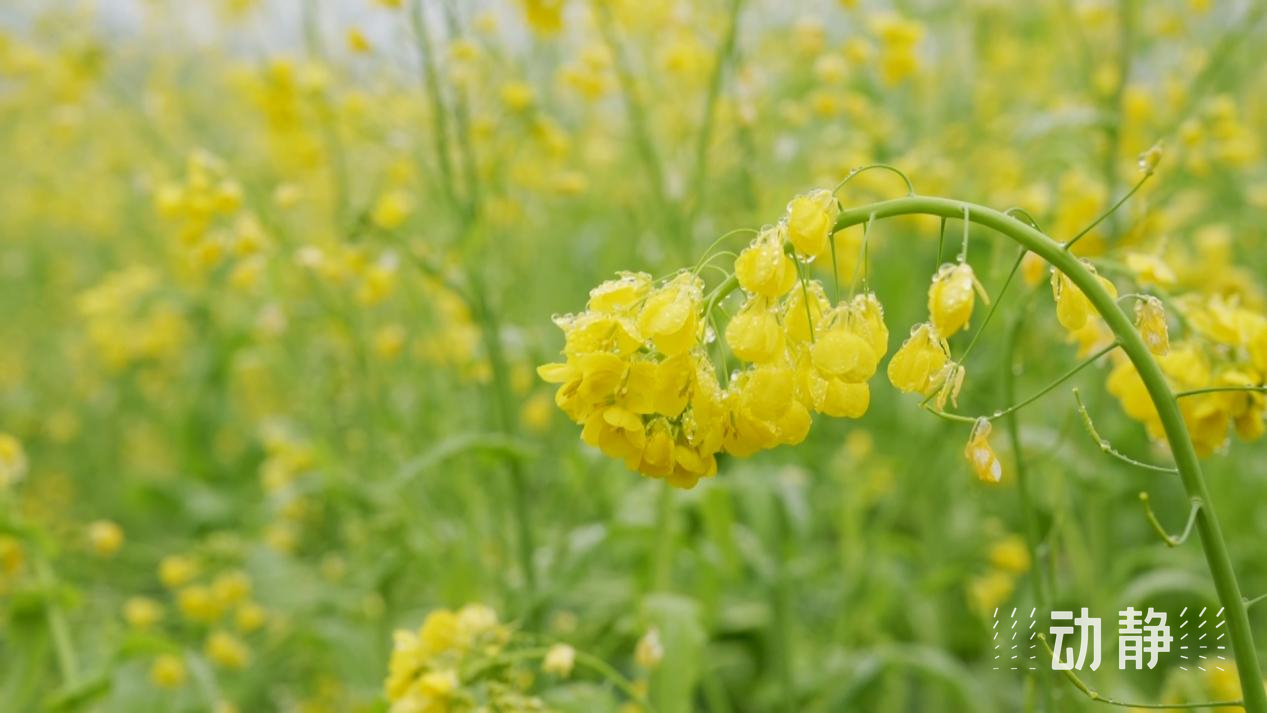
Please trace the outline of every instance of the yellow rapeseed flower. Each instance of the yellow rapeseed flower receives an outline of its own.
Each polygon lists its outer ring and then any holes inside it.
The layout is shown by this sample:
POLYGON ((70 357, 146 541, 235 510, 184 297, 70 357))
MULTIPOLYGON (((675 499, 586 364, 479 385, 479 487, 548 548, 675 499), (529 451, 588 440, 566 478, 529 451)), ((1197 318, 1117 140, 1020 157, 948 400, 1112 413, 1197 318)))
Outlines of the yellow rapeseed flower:
POLYGON ((973 426, 969 439, 964 451, 964 455, 981 481, 994 484, 1001 482, 1003 474, 1001 462, 988 441, 992 428, 989 420, 980 417, 973 426))
POLYGON ((964 262, 954 264, 944 264, 934 277, 928 295, 928 308, 931 322, 941 338, 948 339, 967 324, 972 315, 977 287, 976 279, 971 266, 964 262))
POLYGON ((935 328, 929 323, 921 323, 912 329, 911 334, 891 359, 887 371, 890 382, 897 388, 903 392, 927 395, 940 385, 939 379, 949 358, 945 345, 938 337, 935 328))
POLYGON ((819 189, 797 196, 788 204, 786 221, 788 238, 800 256, 810 258, 820 256, 828 250, 830 237, 834 233, 839 207, 832 192, 825 189, 819 189))
POLYGON ((1135 306, 1136 322, 1136 327, 1151 352, 1156 355, 1165 355, 1169 350, 1169 341, 1168 330, 1164 308, 1160 300, 1152 296, 1146 296, 1138 299, 1135 306))

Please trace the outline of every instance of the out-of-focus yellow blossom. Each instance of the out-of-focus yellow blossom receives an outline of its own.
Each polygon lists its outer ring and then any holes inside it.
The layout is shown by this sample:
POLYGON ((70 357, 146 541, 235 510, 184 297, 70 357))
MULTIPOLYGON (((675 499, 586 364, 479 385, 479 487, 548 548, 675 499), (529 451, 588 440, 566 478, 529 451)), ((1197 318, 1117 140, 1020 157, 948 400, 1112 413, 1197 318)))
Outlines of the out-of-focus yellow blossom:
POLYGON ((388 324, 376 329, 373 339, 373 346, 375 354, 381 359, 388 361, 396 359, 401 355, 407 338, 407 334, 404 327, 398 324, 388 324))
POLYGON ((1137 300, 1135 306, 1136 326, 1149 349, 1154 354, 1160 356, 1165 355, 1169 349, 1169 338, 1165 312, 1160 300, 1152 296, 1145 296, 1137 300))
POLYGON ((968 585, 968 597, 975 610, 987 617, 1010 598, 1015 588, 1015 580, 1013 576, 1005 572, 997 571, 990 571, 985 574, 971 579, 968 585))
POLYGON ((183 586, 197 576, 199 569, 196 563, 188 557, 180 555, 171 555, 166 557, 160 562, 159 571, 159 578, 164 586, 173 589, 183 586))
POLYGON ((130 597, 124 604, 124 619, 130 627, 140 630, 149 630, 163 618, 164 612, 162 605, 150 597, 130 597))
POLYGON ((7 488, 20 480, 25 476, 28 465, 26 454, 20 441, 15 437, 7 433, 0 432, 0 488, 7 488))
POLYGON ((14 579, 24 567, 26 560, 24 548, 21 541, 11 535, 5 534, 0 534, 0 593, 5 593, 9 587, 9 580, 14 579))
POLYGON ((1031 568, 1031 560, 1027 546, 1024 539, 1018 535, 1009 535, 992 543, 989 550, 989 559, 992 566, 1000 570, 1014 574, 1022 574, 1031 568))
POLYGON ((869 28, 880 42, 879 71, 882 81, 891 86, 896 85, 916 73, 919 69, 918 46, 926 31, 922 24, 895 14, 879 14, 869 19, 869 28))
POLYGON ((574 648, 565 644, 554 644, 547 652, 542 665, 542 671, 565 679, 570 676, 575 664, 576 652, 574 648))
POLYGON ((228 632, 222 631, 214 631, 209 636, 204 647, 204 651, 210 661, 223 668, 234 670, 239 670, 245 667, 250 661, 250 651, 246 644, 228 632))
POLYGON ((219 618, 223 610, 213 595, 210 589, 201 585, 192 585, 177 591, 177 602, 182 615, 190 621, 202 623, 210 623, 219 618))
POLYGON ((153 684, 161 688, 172 689, 181 687, 185 682, 187 675, 185 664, 181 658, 175 655, 165 654, 155 659, 150 670, 150 679, 153 684))
POLYGON ((358 28, 352 27, 347 30, 345 37, 348 49, 355 53, 361 54, 370 52, 373 46, 363 32, 358 28))
POLYGON ((520 422, 527 430, 537 433, 543 433, 549 428, 553 411, 553 400, 547 393, 538 392, 524 401, 520 411, 520 422))
POLYGON ((1001 482, 1003 474, 1001 462, 990 444, 988 439, 993 428, 987 418, 979 418, 973 426, 969 439, 964 451, 964 455, 981 481, 994 484, 1001 482))
POLYGON ((1135 252, 1128 252, 1125 257, 1125 264, 1139 283, 1144 286, 1169 287, 1175 284, 1177 278, 1175 273, 1163 259, 1155 255, 1135 252))
POLYGON ((894 355, 889 364, 887 372, 890 381, 895 387, 904 392, 928 395, 941 384, 944 369, 949 359, 947 347, 937 335, 935 328, 929 323, 922 323, 912 328, 911 334, 894 355))
POLYGON ((98 520, 89 524, 87 531, 87 537, 89 545, 95 554, 102 557, 111 557, 119 551, 123 544, 125 537, 122 528, 116 523, 106 520, 98 520))
POLYGON ((807 258, 819 257, 828 250, 830 237, 834 231, 839 208, 833 193, 825 189, 820 189, 795 197, 787 206, 787 236, 798 254, 807 258))
POLYGON ((664 651, 658 628, 650 628, 638 641, 635 648, 635 661, 637 665, 648 671, 656 669, 664 657, 664 651))
POLYGON ((400 227, 408 218, 413 210, 413 201, 407 192, 401 189, 393 189, 384 193, 377 198, 371 210, 371 219, 375 225, 385 230, 393 230, 400 227))
POLYGON ((252 589, 251 581, 248 575, 240 570, 233 570, 218 574, 211 584, 211 592, 218 606, 227 609, 244 601, 250 597, 252 589))
POLYGON ((524 14, 525 19, 532 30, 540 35, 553 35, 563 28, 563 13, 565 6, 565 0, 519 0, 519 4, 524 14))
POLYGON ((1047 262, 1037 254, 1031 251, 1027 251, 1022 259, 1021 268, 1022 277, 1026 285, 1032 287, 1038 285, 1042 280, 1047 268, 1047 262))
POLYGON ((234 615, 234 625, 240 632, 249 633, 256 631, 266 623, 268 614, 265 609, 257 603, 248 601, 239 605, 234 615))
POLYGON ((499 91, 502 102, 510 111, 521 112, 531 107, 535 100, 535 92, 532 86, 522 81, 512 81, 503 83, 499 91))

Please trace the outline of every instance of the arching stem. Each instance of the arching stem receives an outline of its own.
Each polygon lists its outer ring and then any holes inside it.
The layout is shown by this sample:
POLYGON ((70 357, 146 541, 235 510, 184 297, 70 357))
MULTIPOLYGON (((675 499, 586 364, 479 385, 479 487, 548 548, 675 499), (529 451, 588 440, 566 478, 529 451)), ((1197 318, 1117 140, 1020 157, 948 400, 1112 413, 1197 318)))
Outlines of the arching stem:
POLYGON ((878 219, 917 214, 956 218, 966 215, 972 222, 993 229, 1041 257, 1064 274, 1083 292, 1116 337, 1120 347, 1135 367, 1157 411, 1188 499, 1203 502, 1195 524, 1220 603, 1226 610, 1228 632, 1238 665, 1237 669, 1244 697, 1243 705, 1248 713, 1267 713, 1267 692, 1262 685, 1261 672, 1245 605, 1214 505, 1211 501, 1196 452, 1176 399, 1160 367, 1128 316, 1090 270, 1053 239, 1020 220, 987 207, 939 197, 909 196, 843 210, 837 220, 836 231, 864 223, 873 216, 878 219))

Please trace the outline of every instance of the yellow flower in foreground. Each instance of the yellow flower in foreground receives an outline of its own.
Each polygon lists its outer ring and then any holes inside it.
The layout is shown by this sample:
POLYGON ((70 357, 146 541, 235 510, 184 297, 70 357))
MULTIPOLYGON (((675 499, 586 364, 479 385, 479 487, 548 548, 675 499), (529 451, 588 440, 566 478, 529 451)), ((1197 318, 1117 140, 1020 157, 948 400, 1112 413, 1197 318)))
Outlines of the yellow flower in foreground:
POLYGON ((637 325, 642 334, 652 340, 658 350, 669 357, 686 352, 698 342, 699 312, 702 300, 702 288, 699 278, 687 272, 683 272, 648 297, 638 316, 637 325))
POLYGON ((929 394, 939 385, 941 376, 948 359, 947 350, 930 323, 922 323, 913 328, 911 334, 890 361, 887 371, 888 376, 892 384, 901 391, 909 393, 929 394))
POLYGON ((964 452, 965 457, 969 462, 980 480, 989 483, 1001 483, 1003 473, 1000 460, 989 443, 988 438, 992 430, 990 422, 984 418, 979 418, 974 425, 964 452))
MULTIPOLYGON (((1087 323, 1088 319, 1096 315, 1095 309, 1085 294, 1062 272, 1053 269, 1051 280, 1058 320, 1065 329, 1071 332, 1079 332, 1087 323)), ((1117 291, 1113 283, 1100 275, 1094 276, 1112 297, 1117 298, 1117 291)), ((1083 261, 1088 270, 1095 274, 1095 270, 1090 263, 1083 261)))
POLYGON ((829 247, 829 240, 834 230, 839 207, 832 192, 825 189, 820 189, 795 197, 787 206, 787 225, 788 237, 798 254, 807 257, 816 257, 826 252, 829 247))
POLYGON ((971 317, 975 303, 976 279, 970 264, 962 262, 957 264, 944 264, 934 277, 928 295, 928 308, 931 321, 938 333, 943 339, 947 339, 965 326, 971 317))
POLYGON ((730 321, 725 329, 725 341, 735 356, 742 360, 754 363, 762 363, 770 361, 784 352, 784 331, 776 313, 767 303, 765 298, 751 298, 730 321))
POLYGON ((785 226, 764 228, 753 242, 743 250, 735 262, 735 275, 741 287, 752 294, 775 299, 789 292, 798 279, 796 265, 784 251, 785 226))

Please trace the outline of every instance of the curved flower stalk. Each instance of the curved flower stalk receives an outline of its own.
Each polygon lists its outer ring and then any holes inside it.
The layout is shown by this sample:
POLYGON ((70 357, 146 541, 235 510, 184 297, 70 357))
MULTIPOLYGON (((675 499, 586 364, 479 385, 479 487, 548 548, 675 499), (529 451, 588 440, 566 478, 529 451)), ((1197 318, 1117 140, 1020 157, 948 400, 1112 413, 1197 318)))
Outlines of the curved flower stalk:
MULTIPOLYGON (((905 197, 843 209, 830 191, 816 191, 794 198, 780 223, 765 228, 734 260, 734 272, 707 294, 697 270, 678 272, 659 282, 644 274, 624 274, 591 290, 587 312, 555 320, 566 334, 565 361, 539 369, 545 380, 560 384, 555 402, 583 428, 582 439, 639 472, 684 488, 716 473, 719 452, 742 457, 763 449, 802 442, 812 427, 813 414, 859 419, 869 408, 869 382, 889 347, 880 299, 866 290, 864 241, 862 292, 833 302, 821 282, 806 277, 809 262, 832 251, 837 232, 891 217, 923 215, 964 220, 964 247, 956 262, 939 266, 928 295, 929 321, 916 325, 887 365, 889 381, 900 390, 924 395, 924 407, 945 419, 973 426, 964 455, 982 481, 995 484, 1003 478, 1001 461, 989 443, 992 422, 1036 401, 1101 357, 1120 354, 1116 372, 1129 366, 1146 401, 1150 434, 1167 442, 1191 507, 1191 527, 1199 536, 1227 622, 1247 711, 1267 713, 1267 703, 1245 604, 1198 459, 1197 447, 1179 399, 1205 392, 1174 389, 1161 362, 1170 345, 1160 303, 1145 295, 1119 295, 1113 284, 1070 250, 1028 222, 988 207, 946 198, 916 195, 913 190, 905 197), (965 259, 969 222, 989 228, 1020 245, 1023 257, 1032 252, 1051 266, 1057 317, 1089 356, 1038 393, 990 416, 970 417, 943 411, 947 401, 955 403, 966 372, 952 357, 947 338, 967 325, 977 297, 991 304, 965 259), (718 311, 727 314, 720 368, 713 367, 718 311), (720 304, 737 289, 746 296, 732 316, 720 304), (1120 303, 1131 296, 1138 301, 1132 318, 1120 303)), ((1256 386, 1232 385, 1257 397, 1256 386)))
POLYGON ((1080 290, 1114 336, 1118 345, 1135 368, 1156 410, 1186 494, 1192 502, 1201 504, 1195 518, 1196 527, 1221 606, 1225 608, 1229 635, 1237 661, 1246 710, 1255 713, 1267 712, 1267 695, 1261 682, 1259 665, 1245 605, 1216 513, 1212 505, 1193 441, 1180 409, 1178 395, 1171 388, 1148 342, 1094 271, 1050 237, 1022 221, 987 207, 945 198, 918 196, 909 196, 842 211, 836 222, 837 231, 875 219, 922 214, 951 218, 966 217, 973 222, 996 231, 1044 259, 1080 290))

